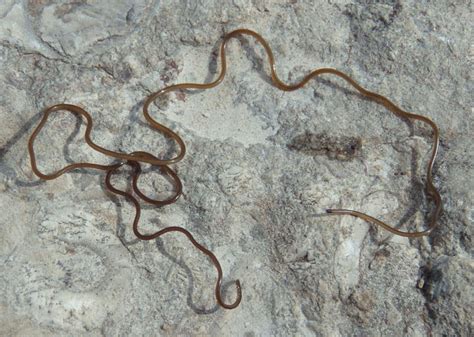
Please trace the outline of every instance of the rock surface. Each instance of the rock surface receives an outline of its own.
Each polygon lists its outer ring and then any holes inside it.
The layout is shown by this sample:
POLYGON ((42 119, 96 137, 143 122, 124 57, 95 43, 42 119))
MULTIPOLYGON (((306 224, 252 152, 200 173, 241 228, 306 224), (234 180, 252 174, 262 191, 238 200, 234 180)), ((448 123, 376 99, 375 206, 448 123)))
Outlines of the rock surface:
MULTIPOLYGON (((243 1, 169 1, 137 0, 98 1, 4 0, 0 5, 0 113, 2 124, 0 131, 0 336, 178 336, 473 336, 474 271, 473 254, 474 188, 472 70, 474 60, 471 1, 347 1, 243 1), (184 197, 171 207, 145 209, 141 224, 149 230, 175 224, 186 227, 221 260, 226 283, 239 278, 244 289, 241 307, 230 311, 217 308, 213 293, 215 278, 213 266, 181 236, 173 233, 155 242, 136 241, 130 228, 134 209, 124 200, 109 197, 102 188, 103 174, 90 171, 70 173, 56 180, 41 183, 31 172, 26 143, 45 106, 64 102, 81 105, 94 116, 93 140, 107 148, 125 151, 144 150, 163 155, 170 149, 162 136, 146 127, 140 110, 145 97, 162 87, 179 82, 212 80, 216 72, 216 52, 222 35, 242 26, 260 32, 274 49, 280 78, 291 83, 316 67, 334 67, 346 72, 369 89, 388 96, 404 109, 430 117, 440 126, 442 141, 434 175, 445 205, 439 226, 429 238, 411 240, 395 236, 350 217, 323 217, 325 208, 340 207, 359 209, 411 230, 423 227, 431 205, 423 194, 425 167, 431 144, 429 129, 419 123, 407 124, 374 103, 361 99, 344 82, 328 75, 293 93, 284 93, 268 83, 268 67, 261 47, 250 38, 233 40, 228 47, 229 72, 221 86, 205 92, 172 94, 164 105, 154 109, 154 116, 182 135, 189 149, 184 160, 174 166, 184 183, 184 197)), ((50 171, 77 160, 109 161, 82 144, 83 123, 68 114, 55 116, 36 144, 41 168, 50 171)), ((150 193, 165 194, 170 186, 156 171, 145 174, 142 187, 150 193)), ((225 292, 229 302, 236 295, 230 285, 225 292)))

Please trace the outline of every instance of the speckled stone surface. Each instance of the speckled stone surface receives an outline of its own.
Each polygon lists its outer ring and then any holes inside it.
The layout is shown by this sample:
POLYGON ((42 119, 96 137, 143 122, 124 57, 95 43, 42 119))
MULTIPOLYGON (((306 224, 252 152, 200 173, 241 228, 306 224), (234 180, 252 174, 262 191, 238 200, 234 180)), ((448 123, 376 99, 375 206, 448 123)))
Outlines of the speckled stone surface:
MULTIPOLYGON (((280 1, 167 1, 135 0, 101 1, 5 0, 0 3, 0 275, 0 336, 416 336, 472 336, 474 264, 473 255, 474 188, 472 70, 474 60, 471 1, 280 1), (184 195, 176 204, 159 209, 146 207, 141 224, 146 231, 177 224, 188 229, 222 261, 226 285, 236 278, 242 281, 243 299, 239 308, 229 311, 216 307, 213 291, 216 274, 211 263, 180 234, 170 234, 154 242, 136 241, 131 230, 134 209, 127 201, 104 193, 102 172, 78 171, 44 183, 31 174, 26 140, 46 107, 58 103, 77 104, 91 112, 94 119, 93 139, 104 147, 129 152, 142 149, 164 156, 171 150, 168 141, 146 126, 141 110, 145 96, 167 85, 187 81, 207 82, 216 76, 216 51, 223 34, 237 28, 250 28, 262 34, 273 48, 280 78, 291 83, 315 67, 334 67, 348 73, 369 89, 387 96, 404 109, 431 117, 441 128, 441 148, 433 175, 445 205, 438 227, 429 238, 409 239, 394 236, 354 218, 323 216, 326 207, 355 208, 410 230, 423 228, 431 206, 423 192, 424 175, 431 145, 430 130, 418 123, 408 124, 372 102, 360 98, 342 80, 326 75, 293 93, 285 93, 270 85, 263 49, 250 38, 233 40, 228 47, 229 74, 220 86, 210 91, 173 94, 153 111, 153 116, 182 135, 189 149, 185 159, 174 166, 184 183, 184 195)), ((38 139, 39 166, 49 172, 69 162, 84 160, 106 163, 110 160, 89 149, 81 139, 86 125, 72 115, 58 113, 38 139)), ((143 175, 143 189, 153 195, 165 195, 172 186, 154 169, 143 175)), ((224 288, 228 302, 234 298, 236 291, 230 286, 224 288)), ((125 184, 125 174, 117 177, 117 183, 125 184)))

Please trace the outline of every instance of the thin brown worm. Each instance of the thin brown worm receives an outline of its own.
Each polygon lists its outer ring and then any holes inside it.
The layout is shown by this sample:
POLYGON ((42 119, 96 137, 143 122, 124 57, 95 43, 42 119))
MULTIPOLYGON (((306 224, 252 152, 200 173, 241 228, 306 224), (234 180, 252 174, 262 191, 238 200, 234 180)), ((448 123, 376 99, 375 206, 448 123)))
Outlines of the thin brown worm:
POLYGON ((379 94, 370 91, 364 88, 348 75, 336 69, 330 68, 320 68, 312 71, 300 81, 294 84, 287 84, 280 80, 276 72, 276 65, 272 50, 264 38, 254 31, 246 29, 238 29, 226 34, 220 47, 221 70, 219 75, 213 82, 207 83, 182 83, 169 86, 164 88, 149 96, 145 102, 143 110, 145 117, 150 124, 154 126, 160 125, 151 116, 149 112, 149 105, 159 97, 167 93, 178 90, 187 89, 207 89, 212 88, 221 83, 225 76, 227 68, 226 55, 225 51, 227 43, 229 40, 238 36, 247 35, 251 36, 257 40, 263 47, 267 55, 271 73, 271 80, 276 87, 284 91, 294 91, 301 88, 312 79, 324 74, 330 74, 335 75, 343 79, 355 88, 360 94, 373 101, 382 105, 398 117, 403 118, 418 120, 427 124, 433 129, 433 145, 430 159, 428 164, 426 176, 426 192, 433 200, 435 207, 432 213, 428 228, 425 230, 417 232, 408 232, 402 231, 384 222, 364 213, 352 210, 344 209, 327 209, 326 213, 336 215, 351 215, 362 219, 370 223, 380 226, 394 234, 411 238, 429 235, 435 227, 442 210, 442 203, 440 195, 433 183, 432 172, 439 145, 439 130, 436 124, 432 120, 427 117, 407 112, 400 108, 387 98, 379 94))
POLYGON ((168 86, 151 95, 146 99, 143 109, 144 116, 151 126, 176 142, 179 147, 178 154, 169 159, 160 159, 147 152, 137 151, 127 154, 106 149, 94 143, 91 138, 92 126, 92 117, 83 109, 74 105, 60 104, 49 107, 44 113, 43 117, 33 132, 28 142, 28 148, 32 169, 35 175, 44 180, 56 179, 65 173, 78 168, 88 168, 106 171, 105 179, 106 187, 111 192, 125 197, 134 204, 136 212, 133 224, 133 232, 140 240, 151 240, 170 232, 179 232, 185 235, 195 247, 210 258, 216 269, 218 275, 215 290, 216 301, 223 307, 227 309, 234 309, 240 304, 242 297, 241 286, 239 280, 235 281, 237 292, 237 299, 231 304, 224 303, 221 296, 222 270, 221 265, 213 253, 196 241, 189 231, 181 227, 173 226, 167 227, 153 234, 142 234, 138 228, 141 211, 140 203, 132 194, 115 188, 110 181, 111 177, 119 168, 125 164, 132 166, 132 189, 135 194, 146 202, 159 206, 170 204, 176 202, 182 192, 182 184, 176 173, 167 166, 178 162, 184 157, 186 150, 184 142, 175 132, 156 121, 149 113, 149 107, 158 97, 173 91, 187 89, 210 89, 221 83, 225 76, 227 68, 226 56, 225 52, 227 43, 231 39, 241 35, 248 35, 253 37, 262 45, 266 52, 270 66, 272 83, 278 88, 284 91, 293 91, 301 88, 312 79, 323 74, 333 74, 343 79, 355 88, 360 94, 373 101, 382 105, 398 117, 419 120, 429 125, 433 131, 433 144, 432 153, 428 164, 426 178, 427 194, 432 198, 435 205, 428 228, 418 232, 407 232, 399 230, 367 214, 348 209, 328 209, 326 213, 338 215, 351 215, 381 227, 397 235, 408 237, 419 237, 430 234, 435 227, 442 210, 442 203, 440 195, 433 183, 432 172, 439 145, 439 131, 437 125, 430 119, 424 116, 406 112, 397 106, 387 98, 364 88, 349 76, 338 70, 331 68, 320 68, 312 71, 300 81, 294 84, 286 84, 277 77, 275 61, 272 51, 267 42, 256 32, 246 29, 238 29, 226 35, 220 47, 221 71, 215 81, 208 83, 184 83, 168 86), (117 164, 103 165, 87 162, 70 164, 54 172, 48 174, 40 171, 37 166, 34 144, 36 138, 45 125, 51 113, 58 111, 67 111, 84 118, 86 122, 85 141, 92 149, 111 157, 122 161, 117 164), (175 186, 175 194, 164 200, 156 200, 150 198, 140 191, 138 184, 141 171, 140 162, 158 166, 162 172, 172 180, 175 186))

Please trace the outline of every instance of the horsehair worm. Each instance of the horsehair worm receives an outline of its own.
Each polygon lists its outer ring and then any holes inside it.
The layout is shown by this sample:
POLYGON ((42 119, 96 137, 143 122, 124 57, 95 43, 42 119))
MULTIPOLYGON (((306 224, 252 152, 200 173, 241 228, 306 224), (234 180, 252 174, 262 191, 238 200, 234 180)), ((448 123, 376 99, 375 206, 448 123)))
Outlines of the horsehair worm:
POLYGON ((429 226, 426 230, 417 232, 407 232, 399 230, 367 214, 348 209, 328 209, 326 213, 337 215, 351 215, 381 227, 397 235, 408 237, 420 237, 430 234, 436 225, 442 209, 441 198, 432 180, 432 171, 439 144, 439 130, 435 123, 427 117, 406 112, 398 107, 387 98, 383 96, 365 89, 349 76, 338 70, 331 68, 320 68, 312 71, 296 84, 284 84, 277 75, 274 57, 271 49, 267 42, 256 32, 246 29, 238 29, 225 35, 220 47, 221 72, 213 82, 207 83, 183 83, 168 86, 152 94, 145 100, 143 109, 144 117, 152 127, 175 141, 179 147, 179 152, 175 157, 168 159, 160 159, 147 152, 137 151, 127 154, 106 149, 94 143, 90 138, 93 124, 90 114, 78 106, 66 104, 60 104, 52 106, 46 109, 42 118, 30 137, 28 143, 28 149, 33 173, 41 179, 48 180, 56 179, 65 173, 78 168, 87 168, 101 170, 106 172, 105 183, 106 189, 113 193, 126 197, 135 207, 135 217, 133 221, 133 232, 140 240, 152 240, 170 232, 179 232, 185 235, 197 249, 209 257, 216 269, 218 274, 215 290, 216 299, 219 305, 227 309, 234 309, 240 304, 242 297, 241 286, 239 280, 235 281, 237 292, 236 300, 231 304, 224 303, 221 293, 222 269, 218 260, 212 252, 197 242, 190 232, 182 227, 174 226, 167 227, 153 234, 144 234, 140 232, 138 227, 141 211, 140 203, 132 194, 114 187, 111 182, 111 176, 122 166, 126 164, 132 167, 132 191, 140 198, 146 202, 159 206, 170 204, 177 201, 182 192, 182 185, 178 176, 168 165, 179 162, 184 156, 186 152, 186 147, 180 136, 154 119, 149 112, 149 105, 159 97, 173 91, 187 89, 210 89, 221 83, 225 76, 227 67, 225 49, 228 41, 240 35, 248 35, 256 39, 264 47, 270 66, 272 83, 278 88, 284 91, 293 91, 302 87, 313 78, 323 74, 333 74, 343 79, 354 87, 360 94, 373 101, 382 105, 398 117, 419 120, 429 125, 433 131, 433 145, 431 157, 428 164, 426 181, 427 193, 433 199, 435 206, 431 218, 429 226), (85 162, 70 164, 52 173, 46 174, 41 172, 37 166, 34 148, 34 141, 45 125, 52 112, 65 111, 78 115, 86 120, 85 141, 93 149, 103 154, 119 160, 121 162, 108 165, 103 165, 85 162), (138 181, 141 171, 140 163, 146 163, 157 166, 174 182, 175 190, 174 195, 164 200, 158 200, 152 199, 143 194, 138 187, 138 181))

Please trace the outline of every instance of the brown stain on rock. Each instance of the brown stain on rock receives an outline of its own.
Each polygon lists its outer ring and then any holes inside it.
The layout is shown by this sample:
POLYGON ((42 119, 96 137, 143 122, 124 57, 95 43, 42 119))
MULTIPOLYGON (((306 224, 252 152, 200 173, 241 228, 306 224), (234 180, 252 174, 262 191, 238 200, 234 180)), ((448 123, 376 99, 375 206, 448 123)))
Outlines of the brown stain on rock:
POLYGON ((305 154, 314 156, 321 155, 325 155, 330 159, 345 161, 349 161, 358 156, 362 147, 361 139, 357 137, 343 136, 334 136, 323 133, 317 134, 309 132, 304 132, 306 133, 294 137, 288 145, 288 148, 292 150, 301 152, 305 154))

